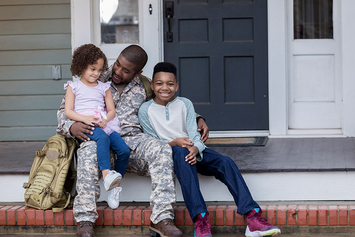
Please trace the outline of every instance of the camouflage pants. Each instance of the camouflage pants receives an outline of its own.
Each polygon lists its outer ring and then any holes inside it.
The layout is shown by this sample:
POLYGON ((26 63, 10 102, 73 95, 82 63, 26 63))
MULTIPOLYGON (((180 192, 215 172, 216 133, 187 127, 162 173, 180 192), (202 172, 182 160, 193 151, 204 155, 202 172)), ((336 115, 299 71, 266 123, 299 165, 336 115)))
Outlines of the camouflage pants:
MULTIPOLYGON (((152 209, 151 221, 155 224, 162 220, 167 218, 174 219, 173 205, 176 200, 174 184, 174 176, 172 154, 171 147, 167 144, 154 138, 148 136, 144 136, 135 150, 131 151, 130 158, 126 172, 135 173, 144 176, 151 176, 152 189, 151 191, 150 202, 152 209)), ((96 209, 96 203, 100 195, 99 178, 99 171, 96 154, 96 143, 93 141, 82 143, 78 151, 77 178, 77 182, 76 186, 78 194, 75 199, 73 208, 74 216, 77 222, 86 221, 95 222, 98 216, 96 209)))
POLYGON ((75 218, 77 222, 85 221, 89 221, 94 223, 98 216, 96 209, 96 203, 100 195, 99 176, 99 169, 97 160, 96 149, 96 141, 88 141, 81 144, 77 151, 77 180, 76 184, 77 196, 75 197, 73 209, 74 218, 75 218))

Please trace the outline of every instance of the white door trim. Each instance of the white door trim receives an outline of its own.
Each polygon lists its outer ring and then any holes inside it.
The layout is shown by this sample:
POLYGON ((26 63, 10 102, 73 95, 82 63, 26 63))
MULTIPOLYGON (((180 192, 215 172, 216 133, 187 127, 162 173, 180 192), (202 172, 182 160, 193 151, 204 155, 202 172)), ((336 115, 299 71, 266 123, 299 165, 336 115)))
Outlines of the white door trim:
POLYGON ((286 9, 286 2, 283 0, 274 0, 272 1, 268 1, 268 46, 269 76, 268 74, 269 82, 269 131, 272 136, 283 136, 287 134, 288 121, 287 114, 288 114, 287 107, 287 74, 286 51, 287 53, 286 38, 287 33, 286 26, 287 22, 286 9))

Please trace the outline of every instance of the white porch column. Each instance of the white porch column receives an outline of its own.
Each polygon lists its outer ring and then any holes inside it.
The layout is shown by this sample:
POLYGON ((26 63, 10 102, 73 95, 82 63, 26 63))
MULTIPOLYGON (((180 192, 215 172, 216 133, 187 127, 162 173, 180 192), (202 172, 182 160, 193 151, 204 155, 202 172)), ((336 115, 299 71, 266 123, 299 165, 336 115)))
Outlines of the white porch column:
POLYGON ((286 39, 287 35, 286 28, 287 21, 286 16, 286 1, 282 0, 273 0, 268 2, 268 43, 269 75, 269 131, 271 136, 278 136, 286 135, 288 126, 287 123, 287 78, 286 45, 286 39))
POLYGON ((354 19, 354 14, 353 9, 355 9, 355 1, 343 0, 345 1, 341 1, 341 5, 342 29, 341 28, 342 36, 342 48, 343 60, 342 64, 343 78, 343 129, 344 135, 351 137, 355 137, 355 42, 354 19))
POLYGON ((93 27, 92 22, 91 11, 92 7, 91 5, 91 1, 85 0, 71 0, 71 19, 72 47, 72 51, 77 47, 78 47, 83 44, 91 43, 93 42, 92 35, 93 27))

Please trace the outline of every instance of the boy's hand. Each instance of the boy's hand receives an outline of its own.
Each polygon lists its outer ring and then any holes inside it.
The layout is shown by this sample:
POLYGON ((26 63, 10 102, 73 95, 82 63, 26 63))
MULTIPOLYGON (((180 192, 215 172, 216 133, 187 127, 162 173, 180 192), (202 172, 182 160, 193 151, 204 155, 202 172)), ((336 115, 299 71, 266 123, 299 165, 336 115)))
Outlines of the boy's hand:
POLYGON ((103 120, 99 123, 98 124, 99 127, 103 129, 104 128, 107 126, 107 120, 103 119, 101 119, 103 120))
POLYGON ((198 128, 198 132, 200 132, 201 136, 201 141, 204 142, 208 139, 209 133, 209 129, 204 119, 200 118, 202 119, 198 119, 198 124, 197 122, 198 128))
POLYGON ((92 126, 96 126, 95 125, 99 118, 95 116, 91 115, 92 116, 84 116, 83 122, 88 125, 92 126))
POLYGON ((196 156, 199 152, 198 148, 195 146, 189 146, 185 148, 191 152, 185 157, 185 161, 189 163, 191 165, 195 165, 197 161, 196 158, 196 156))
POLYGON ((192 146, 195 144, 186 137, 180 137, 182 138, 177 138, 173 140, 170 142, 169 143, 170 146, 176 146, 185 147, 192 146))

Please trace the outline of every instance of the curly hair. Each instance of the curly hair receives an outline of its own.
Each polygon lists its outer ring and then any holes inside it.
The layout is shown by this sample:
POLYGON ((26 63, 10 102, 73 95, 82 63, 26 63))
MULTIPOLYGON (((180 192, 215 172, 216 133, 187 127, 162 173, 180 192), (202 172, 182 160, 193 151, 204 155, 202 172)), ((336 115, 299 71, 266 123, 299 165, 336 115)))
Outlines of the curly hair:
POLYGON ((107 58, 100 48, 92 44, 85 44, 81 46, 75 49, 75 50, 72 57, 72 61, 71 65, 70 70, 73 76, 81 76, 84 70, 87 69, 88 65, 96 64, 101 57, 104 61, 103 69, 101 70, 106 71, 108 68, 108 62, 107 58))

